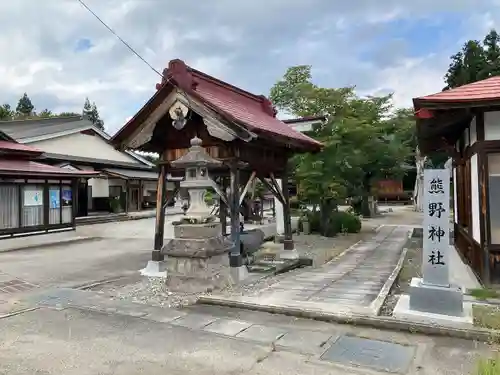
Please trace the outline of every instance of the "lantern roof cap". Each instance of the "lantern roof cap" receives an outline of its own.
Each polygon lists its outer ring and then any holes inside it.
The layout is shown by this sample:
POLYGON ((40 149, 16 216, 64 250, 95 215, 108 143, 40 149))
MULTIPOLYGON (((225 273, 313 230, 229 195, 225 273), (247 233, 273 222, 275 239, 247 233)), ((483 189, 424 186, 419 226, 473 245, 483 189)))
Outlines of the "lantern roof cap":
POLYGON ((175 160, 171 162, 172 166, 180 168, 195 167, 218 167, 222 165, 221 161, 210 156, 202 146, 202 140, 196 136, 190 140, 191 146, 186 154, 175 160))

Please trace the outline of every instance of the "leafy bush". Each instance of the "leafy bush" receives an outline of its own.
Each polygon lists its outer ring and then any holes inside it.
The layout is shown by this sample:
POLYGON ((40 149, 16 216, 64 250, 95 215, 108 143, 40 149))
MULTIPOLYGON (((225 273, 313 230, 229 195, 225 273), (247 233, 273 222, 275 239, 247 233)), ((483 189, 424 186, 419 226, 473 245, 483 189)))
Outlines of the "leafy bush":
POLYGON ((110 197, 109 200, 109 204, 110 208, 113 213, 118 213, 122 211, 122 209, 119 198, 117 197, 110 197))
POLYGON ((338 227, 340 232, 353 233, 359 233, 362 225, 359 217, 351 213, 347 212, 336 212, 333 219, 337 222, 336 226, 338 227))
POLYGON ((206 191, 204 195, 204 200, 206 205, 211 206, 215 203, 215 192, 214 192, 210 189, 206 191))
POLYGON ((359 217, 347 212, 332 212, 329 216, 325 228, 321 228, 321 213, 318 211, 314 212, 308 210, 306 214, 310 225, 311 233, 320 233, 327 237, 333 237, 342 232, 351 233, 358 233, 361 229, 361 221, 359 217))
POLYGON ((319 210, 315 212, 308 210, 306 213, 309 222, 310 228, 311 233, 320 233, 321 231, 321 218, 319 210))

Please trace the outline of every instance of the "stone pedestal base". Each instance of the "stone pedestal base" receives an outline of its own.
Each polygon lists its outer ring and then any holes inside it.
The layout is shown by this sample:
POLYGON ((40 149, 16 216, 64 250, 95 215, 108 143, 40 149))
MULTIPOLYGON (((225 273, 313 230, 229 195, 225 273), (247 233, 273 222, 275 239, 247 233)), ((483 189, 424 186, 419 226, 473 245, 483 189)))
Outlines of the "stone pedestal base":
POLYGON ((464 304, 462 291, 459 287, 450 286, 450 288, 426 285, 422 283, 422 279, 417 278, 413 278, 411 282, 409 295, 405 295, 401 296, 393 312, 395 318, 430 324, 435 324, 451 326, 463 326, 472 324, 472 304, 464 304))
POLYGON ((233 283, 238 283, 244 280, 248 277, 248 270, 245 264, 241 266, 237 267, 230 267, 230 273, 231 279, 233 283))
POLYGON ((221 223, 208 223, 206 224, 181 224, 174 226, 175 238, 169 241, 161 251, 166 257, 165 261, 169 277, 168 284, 173 288, 186 291, 205 290, 224 287, 240 280, 233 280, 229 265, 229 252, 233 243, 221 236, 221 223))
POLYGON ((463 293, 461 289, 455 286, 445 287, 433 286, 424 284, 421 278, 413 278, 410 285, 410 309, 418 311, 455 316, 459 317, 463 315, 463 293))
POLYGON ((299 259, 299 254, 297 250, 295 249, 291 250, 281 250, 279 254, 279 259, 284 260, 294 260, 299 259))
POLYGON ((165 262, 161 261, 156 261, 150 260, 147 264, 145 268, 140 270, 141 275, 149 277, 155 277, 166 278, 167 276, 166 267, 165 262))

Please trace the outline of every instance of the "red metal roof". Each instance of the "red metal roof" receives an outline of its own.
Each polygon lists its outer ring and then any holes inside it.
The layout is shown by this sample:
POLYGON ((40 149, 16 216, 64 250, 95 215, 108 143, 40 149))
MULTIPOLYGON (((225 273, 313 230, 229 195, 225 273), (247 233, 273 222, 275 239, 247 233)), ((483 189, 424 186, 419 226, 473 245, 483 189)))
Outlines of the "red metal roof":
POLYGON ((15 174, 32 175, 50 176, 73 177, 90 177, 98 174, 98 172, 90 171, 74 171, 32 161, 28 160, 12 160, 0 159, 0 174, 7 174, 11 173, 15 174))
POLYGON ((455 88, 434 94, 413 99, 414 101, 429 102, 444 102, 448 103, 455 102, 470 102, 483 101, 500 100, 500 76, 495 76, 487 79, 468 84, 455 88))
POLYGON ((296 140, 317 145, 321 145, 321 143, 295 130, 290 126, 278 119, 270 101, 263 96, 257 96, 236 88, 214 78, 192 69, 195 77, 198 83, 195 88, 195 92, 210 104, 215 107, 221 112, 225 112, 248 127, 252 131, 262 131, 279 135, 296 140))
POLYGON ((158 91, 132 119, 113 136, 112 141, 117 142, 123 134, 133 130, 128 127, 134 128, 140 125, 138 118, 142 111, 150 111, 157 96, 164 90, 169 90, 173 87, 168 83, 173 80, 177 87, 196 98, 199 99, 228 120, 239 123, 251 131, 257 133, 261 132, 271 136, 281 136, 297 142, 303 146, 317 150, 321 148, 321 143, 297 131, 276 117, 276 111, 269 100, 264 95, 256 95, 229 84, 188 66, 181 60, 176 59, 169 62, 168 68, 163 71, 163 82, 157 85, 158 91))
POLYGON ((15 142, 7 141, 0 140, 0 150, 11 151, 21 152, 35 154, 41 154, 44 152, 43 151, 37 148, 26 145, 20 144, 15 142))

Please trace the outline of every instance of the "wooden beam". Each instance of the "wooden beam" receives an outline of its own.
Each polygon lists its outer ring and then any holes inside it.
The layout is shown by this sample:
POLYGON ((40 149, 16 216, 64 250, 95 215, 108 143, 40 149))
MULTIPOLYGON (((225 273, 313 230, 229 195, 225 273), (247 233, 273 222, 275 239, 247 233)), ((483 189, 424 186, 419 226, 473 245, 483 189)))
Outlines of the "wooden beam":
POLYGON ((264 185, 273 195, 273 196, 277 198, 280 203, 284 204, 284 201, 282 195, 278 193, 278 192, 273 185, 274 184, 269 183, 263 176, 259 176, 259 179, 264 185))
POLYGON ((242 190, 241 193, 239 201, 239 202, 240 207, 246 195, 249 188, 256 176, 256 171, 253 171, 250 176, 246 184, 242 190))
POLYGON ((163 246, 164 236, 165 214, 165 207, 167 206, 162 203, 165 201, 166 189, 166 165, 161 165, 158 178, 156 206, 157 206, 156 213, 155 237, 154 240, 154 249, 153 253, 152 260, 157 261, 163 260, 163 254, 161 254, 161 250, 163 246))
POLYGON ((230 183, 231 197, 230 207, 231 231, 231 241, 233 242, 233 246, 230 253, 230 267, 239 267, 243 265, 241 250, 240 225, 239 195, 239 170, 236 164, 231 167, 230 183))
POLYGON ((276 190, 279 195, 278 201, 279 199, 284 205, 286 201, 286 199, 284 193, 283 193, 285 189, 286 188, 288 192, 288 181, 287 174, 285 174, 285 178, 282 179, 282 184, 281 189, 273 173, 270 174, 272 184, 274 185, 276 190))

